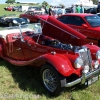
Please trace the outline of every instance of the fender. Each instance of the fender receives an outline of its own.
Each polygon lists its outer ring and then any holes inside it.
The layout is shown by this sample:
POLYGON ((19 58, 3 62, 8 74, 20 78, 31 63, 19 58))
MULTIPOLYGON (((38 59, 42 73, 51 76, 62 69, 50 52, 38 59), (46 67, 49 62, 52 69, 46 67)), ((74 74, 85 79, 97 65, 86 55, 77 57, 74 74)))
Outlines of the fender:
POLYGON ((0 58, 2 55, 2 44, 0 44, 0 58))
POLYGON ((99 49, 100 51, 100 47, 99 47, 95 45, 92 44, 94 43, 90 43, 90 44, 83 45, 89 48, 92 56, 93 60, 96 60, 96 53, 99 49))
POLYGON ((53 54, 55 55, 51 54, 47 54, 40 57, 42 58, 39 59, 43 59, 55 67, 56 70, 61 74, 65 76, 70 76, 71 74, 75 74, 80 75, 80 69, 76 71, 76 70, 72 65, 70 61, 67 57, 62 54, 53 54))

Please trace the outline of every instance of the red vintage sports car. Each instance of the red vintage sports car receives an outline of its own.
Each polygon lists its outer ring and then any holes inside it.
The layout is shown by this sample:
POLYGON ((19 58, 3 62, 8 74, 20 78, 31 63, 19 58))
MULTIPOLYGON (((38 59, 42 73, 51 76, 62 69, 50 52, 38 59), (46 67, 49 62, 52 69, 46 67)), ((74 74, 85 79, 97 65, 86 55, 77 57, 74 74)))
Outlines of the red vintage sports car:
POLYGON ((80 13, 82 14, 74 13, 68 13, 70 14, 66 14, 59 17, 57 19, 62 22, 66 24, 79 32, 85 35, 86 36, 87 36, 88 41, 91 42, 92 42, 97 45, 100 46, 100 17, 98 15, 94 14, 90 14, 82 13, 84 14, 80 13))
POLYGON ((38 16, 49 16, 45 14, 44 15, 42 11, 28 10, 30 11, 25 12, 24 14, 20 14, 19 18, 20 17, 21 18, 25 17, 23 18, 27 18, 31 21, 30 22, 34 23, 33 22, 37 23, 41 21, 39 20, 38 16))
MULTIPOLYGON (((100 49, 99 47, 92 44, 88 44, 80 46, 75 45, 67 44, 61 42, 56 39, 50 37, 44 34, 43 33, 42 31, 44 27, 44 24, 36 23, 38 24, 33 24, 33 26, 29 25, 22 25, 24 26, 19 25, 12 29, 0 30, 0 57, 6 60, 12 64, 18 66, 32 65, 33 67, 36 66, 40 67, 40 73, 41 77, 44 87, 48 90, 50 94, 55 95, 59 95, 63 88, 66 87, 70 87, 80 83, 81 84, 89 85, 93 83, 99 79, 100 69, 100 49)), ((59 25, 59 27, 57 26, 52 26, 58 28, 58 30, 63 31, 65 31, 67 35, 68 34, 79 39, 85 38, 86 37, 77 32, 74 35, 73 29, 71 32, 71 28, 66 26, 64 23, 65 26, 59 25), (67 28, 67 32, 66 30, 67 28)), ((52 22, 52 25, 56 24, 55 23, 52 22)), ((50 31, 47 31, 47 35, 49 32, 50 31)), ((53 34, 56 32, 52 33, 53 34)))

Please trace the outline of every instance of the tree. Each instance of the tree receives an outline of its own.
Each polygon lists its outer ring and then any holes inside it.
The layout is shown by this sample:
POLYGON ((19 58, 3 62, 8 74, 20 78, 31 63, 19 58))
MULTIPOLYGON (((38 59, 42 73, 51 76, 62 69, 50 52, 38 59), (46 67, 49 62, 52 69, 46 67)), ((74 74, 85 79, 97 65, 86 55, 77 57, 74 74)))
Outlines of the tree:
POLYGON ((42 5, 48 5, 48 4, 45 0, 44 2, 43 0, 42 5))
POLYGON ((65 8, 64 4, 59 4, 59 6, 63 7, 64 8, 65 8))
POLYGON ((94 5, 95 3, 97 5, 99 0, 92 0, 94 5))
POLYGON ((15 3, 15 0, 8 0, 4 3, 10 3, 11 4, 15 3))

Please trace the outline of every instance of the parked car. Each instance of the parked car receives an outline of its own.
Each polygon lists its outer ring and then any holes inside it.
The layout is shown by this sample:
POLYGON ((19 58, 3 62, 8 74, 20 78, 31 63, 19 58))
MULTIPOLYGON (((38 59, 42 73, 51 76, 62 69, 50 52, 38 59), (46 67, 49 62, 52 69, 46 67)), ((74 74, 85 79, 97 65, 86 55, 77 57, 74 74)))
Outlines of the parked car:
POLYGON ((2 25, 10 27, 13 26, 15 26, 17 22, 18 23, 23 24, 27 24, 31 21, 27 18, 19 18, 16 16, 12 14, 8 14, 10 15, 6 15, 0 16, 0 23, 2 27, 2 25))
POLYGON ((95 14, 97 13, 97 8, 95 7, 91 8, 89 8, 84 10, 84 13, 88 13, 95 14))
POLYGON ((13 7, 14 6, 8 6, 4 8, 5 10, 12 11, 13 7))
POLYGON ((3 8, 8 11, 15 11, 16 10, 16 6, 10 6, 3 8))
POLYGON ((62 22, 76 30, 82 34, 85 34, 83 35, 87 36, 88 41, 86 42, 92 42, 96 45, 100 46, 100 17, 95 14, 87 14, 83 13, 85 14, 72 13, 70 14, 66 14, 59 17, 57 19, 62 22))
POLYGON ((100 13, 96 13, 96 15, 100 17, 100 13))
POLYGON ((32 24, 33 23, 35 22, 36 23, 40 22, 39 18, 37 17, 40 16, 48 16, 43 14, 42 15, 43 11, 39 10, 41 11, 37 10, 31 10, 24 13, 25 14, 20 14, 19 18, 20 17, 21 18, 25 17, 23 18, 28 18, 32 24))
MULTIPOLYGON (((80 46, 68 44, 63 43, 58 40, 48 36, 49 31, 47 29, 47 35, 45 35, 43 31, 45 27, 43 23, 39 23, 35 24, 32 24, 35 26, 27 25, 22 25, 24 26, 19 25, 12 29, 0 30, 0 57, 6 60, 12 64, 18 66, 33 65, 33 67, 36 66, 40 67, 40 76, 42 80, 42 82, 44 86, 48 91, 50 94, 55 95, 59 95, 64 87, 70 87, 80 83, 81 84, 87 85, 91 85, 91 84, 99 79, 100 69, 100 49, 99 47, 92 44, 88 44, 80 46)), ((59 20, 58 23, 52 21, 52 27, 56 28, 60 31, 65 31, 67 35, 68 34, 70 33, 71 36, 76 37, 77 37, 77 40, 84 38, 86 37, 77 33, 79 32, 73 33, 76 31, 64 24, 59 24, 59 20)), ((49 22, 49 21, 50 20, 46 21, 49 22)), ((55 30, 54 33, 55 35, 55 30)))
POLYGON ((29 6, 28 9, 29 11, 33 11, 35 10, 38 11, 36 10, 40 11, 41 9, 41 7, 33 6, 29 6))
POLYGON ((7 7, 4 7, 4 10, 7 10, 7 7))

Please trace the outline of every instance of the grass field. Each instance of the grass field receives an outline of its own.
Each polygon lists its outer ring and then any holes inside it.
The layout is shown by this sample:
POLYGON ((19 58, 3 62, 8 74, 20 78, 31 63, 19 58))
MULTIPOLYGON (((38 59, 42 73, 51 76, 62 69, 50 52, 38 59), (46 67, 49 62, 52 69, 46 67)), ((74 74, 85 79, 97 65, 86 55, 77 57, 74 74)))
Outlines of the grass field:
MULTIPOLYGON (((57 97, 54 97, 50 96, 43 86, 40 79, 39 72, 39 68, 37 68, 29 66, 19 67, 12 65, 9 63, 3 60, 0 60, 0 100, 100 100, 100 80, 88 87, 80 86, 73 87, 69 88, 65 88, 64 94, 63 92, 60 96, 57 97)), ((21 12, 5 11, 3 8, 9 5, 2 5, 4 4, 0 5, 0 15, 7 14, 17 14, 18 17, 21 12)))

